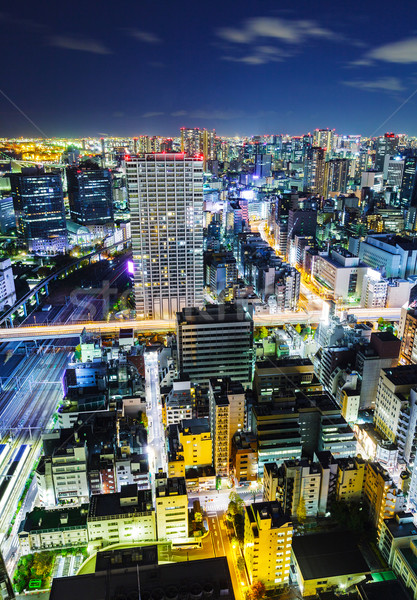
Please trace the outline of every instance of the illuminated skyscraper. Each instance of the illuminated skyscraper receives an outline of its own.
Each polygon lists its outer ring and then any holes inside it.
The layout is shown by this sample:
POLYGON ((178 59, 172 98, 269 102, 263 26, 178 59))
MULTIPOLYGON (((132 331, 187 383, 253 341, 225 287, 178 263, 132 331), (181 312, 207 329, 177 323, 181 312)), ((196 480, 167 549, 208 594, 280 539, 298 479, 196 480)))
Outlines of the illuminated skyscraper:
POLYGON ((345 158, 338 158, 336 159, 331 159, 325 163, 324 186, 323 194, 325 198, 331 193, 346 193, 349 174, 350 161, 345 158))
POLYGON ((210 130, 195 128, 181 128, 181 152, 185 153, 188 157, 194 157, 202 154, 205 162, 204 167, 207 160, 213 160, 216 158, 215 135, 215 130, 210 130))
POLYGON ((76 223, 87 226, 92 225, 102 225, 113 222, 113 208, 112 175, 108 168, 102 169, 92 162, 87 165, 81 165, 78 167, 71 167, 67 169, 68 193, 71 218, 76 223))
POLYGON ((181 154, 148 154, 143 157, 132 157, 126 164, 127 182, 130 205, 133 259, 135 271, 134 284, 137 318, 174 318, 176 313, 186 307, 201 307, 203 302, 203 164, 201 159, 188 158, 181 154))
POLYGON ((333 140, 334 130, 330 130, 326 128, 327 129, 316 129, 314 132, 313 145, 323 148, 327 153, 331 152, 333 145, 333 140))
POLYGON ((399 138, 393 133, 385 133, 383 137, 377 138, 376 143, 375 170, 381 172, 383 171, 384 165, 385 155, 395 155, 397 150, 399 138))
POLYGON ((316 195, 323 195, 324 189, 325 152, 323 148, 314 146, 307 150, 304 162, 304 190, 316 195))
POLYGON ((53 253, 65 251, 67 244, 67 234, 61 175, 57 173, 46 173, 40 168, 24 168, 21 173, 11 173, 10 178, 13 201, 16 217, 18 235, 26 240, 30 251, 42 253, 53 253))

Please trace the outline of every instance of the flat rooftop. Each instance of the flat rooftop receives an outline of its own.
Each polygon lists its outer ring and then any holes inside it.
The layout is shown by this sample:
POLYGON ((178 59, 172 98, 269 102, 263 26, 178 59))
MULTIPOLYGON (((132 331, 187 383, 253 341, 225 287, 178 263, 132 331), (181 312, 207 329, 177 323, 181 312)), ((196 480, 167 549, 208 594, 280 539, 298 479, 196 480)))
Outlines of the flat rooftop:
POLYGON ((152 593, 158 598, 173 597, 181 590, 182 597, 187 597, 191 594, 197 598, 204 594, 214 600, 234 600, 233 588, 226 557, 220 557, 200 560, 182 562, 159 565, 145 565, 141 564, 125 568, 115 565, 106 570, 92 574, 58 578, 54 578, 50 595, 50 600, 101 600, 114 600, 122 598, 149 598, 152 593))
POLYGON ((348 531, 344 531, 293 537, 292 547, 293 551, 304 580, 311 580, 363 573, 368 573, 370 570, 356 543, 353 535, 348 531))

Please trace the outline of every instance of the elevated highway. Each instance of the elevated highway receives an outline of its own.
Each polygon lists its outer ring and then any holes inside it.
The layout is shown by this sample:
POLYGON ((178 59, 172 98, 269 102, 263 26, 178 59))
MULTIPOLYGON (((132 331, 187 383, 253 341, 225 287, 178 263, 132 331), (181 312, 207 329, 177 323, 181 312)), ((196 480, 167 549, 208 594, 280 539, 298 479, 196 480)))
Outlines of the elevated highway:
MULTIPOLYGON (((15 328, 0 329, 0 341, 14 341, 48 339, 62 339, 76 337, 85 329, 90 332, 96 332, 102 334, 118 334, 121 328, 130 328, 139 333, 167 333, 176 330, 176 320, 127 320, 117 322, 95 321, 72 324, 29 325, 15 328)), ((313 311, 284 312, 274 315, 254 315, 254 326, 264 326, 268 327, 281 326, 286 323, 315 325, 319 323, 322 315, 321 311, 313 311)), ((355 315, 360 322, 368 321, 375 322, 381 317, 389 321, 399 321, 401 308, 390 309, 369 309, 353 308, 346 312, 355 315)))

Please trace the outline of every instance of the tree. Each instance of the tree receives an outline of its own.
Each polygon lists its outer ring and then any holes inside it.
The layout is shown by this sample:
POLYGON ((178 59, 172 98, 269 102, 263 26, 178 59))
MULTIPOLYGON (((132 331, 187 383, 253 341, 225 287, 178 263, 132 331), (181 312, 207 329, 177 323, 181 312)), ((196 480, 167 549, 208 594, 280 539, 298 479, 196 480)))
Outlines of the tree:
POLYGON ((239 556, 237 560, 237 567, 240 572, 243 572, 245 569, 245 561, 243 557, 241 556, 239 556))
POLYGON ((268 329, 264 326, 263 325, 260 329, 259 335, 260 339, 264 339, 264 338, 268 337, 268 329))
POLYGON ((298 522, 303 525, 305 521, 307 516, 306 511, 306 506, 305 501, 303 496, 301 496, 300 499, 297 509, 297 513, 296 511, 298 522))
POLYGON ((382 317, 380 317, 377 322, 378 324, 378 330, 383 330, 386 324, 384 318, 382 317))
POLYGON ((266 591, 265 584, 261 581, 255 581, 251 586, 249 590, 249 596, 250 600, 261 600, 265 597, 266 591))
POLYGON ((243 499, 234 491, 232 491, 229 496, 229 501, 228 510, 227 512, 233 516, 237 514, 241 514, 243 513, 244 505, 243 499))
POLYGON ((148 426, 148 417, 146 413, 147 412, 139 411, 138 416, 139 421, 146 429, 148 426))

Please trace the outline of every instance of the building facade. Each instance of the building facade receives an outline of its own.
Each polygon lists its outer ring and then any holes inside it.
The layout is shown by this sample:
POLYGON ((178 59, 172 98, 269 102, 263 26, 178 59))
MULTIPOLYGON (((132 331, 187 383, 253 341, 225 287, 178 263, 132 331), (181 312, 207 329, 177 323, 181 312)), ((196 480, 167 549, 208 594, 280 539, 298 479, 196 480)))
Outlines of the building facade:
POLYGON ((127 183, 130 207, 134 272, 134 286, 137 318, 172 319, 177 312, 186 307, 201 307, 203 302, 203 164, 200 158, 187 158, 182 154, 148 154, 143 157, 131 157, 126 163, 127 183))

